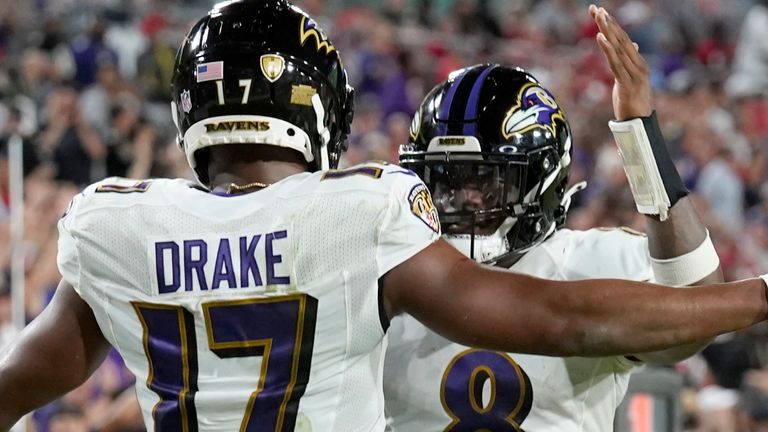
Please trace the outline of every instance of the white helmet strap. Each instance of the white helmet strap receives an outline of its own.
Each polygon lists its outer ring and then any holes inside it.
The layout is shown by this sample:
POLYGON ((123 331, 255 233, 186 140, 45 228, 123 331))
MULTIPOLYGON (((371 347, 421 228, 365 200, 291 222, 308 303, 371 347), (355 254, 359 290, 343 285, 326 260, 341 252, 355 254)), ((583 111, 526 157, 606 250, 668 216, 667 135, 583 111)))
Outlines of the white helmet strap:
POLYGON ((301 153, 308 163, 314 160, 311 143, 308 134, 295 125, 277 118, 255 115, 231 115, 225 116, 211 117, 197 122, 188 128, 183 137, 184 148, 189 164, 193 169, 197 166, 194 156, 196 151, 210 146, 232 144, 264 144, 292 149, 301 153))

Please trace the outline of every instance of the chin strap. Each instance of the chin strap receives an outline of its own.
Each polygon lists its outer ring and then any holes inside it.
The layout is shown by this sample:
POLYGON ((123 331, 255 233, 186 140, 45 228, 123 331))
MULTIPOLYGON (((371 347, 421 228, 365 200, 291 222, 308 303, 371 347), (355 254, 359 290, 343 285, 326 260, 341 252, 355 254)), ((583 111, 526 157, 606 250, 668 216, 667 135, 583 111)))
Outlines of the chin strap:
POLYGON ((325 124, 325 110, 319 95, 313 95, 311 100, 316 116, 316 123, 317 131, 322 140, 322 145, 320 151, 320 155, 314 155, 316 164, 320 170, 328 170, 330 167, 329 155, 328 154, 327 147, 330 141, 331 134, 328 128, 325 124))
POLYGON ((563 209, 563 213, 566 214, 569 209, 572 202, 572 197, 577 193, 583 190, 587 187, 587 181, 582 181, 575 184, 565 192, 560 204, 563 209))
POLYGON ((564 194, 562 200, 561 198, 559 213, 556 217, 556 225, 561 226, 565 221, 566 216, 569 209, 572 203, 572 197, 577 193, 583 190, 587 187, 587 181, 582 181, 575 184, 568 189, 564 194))

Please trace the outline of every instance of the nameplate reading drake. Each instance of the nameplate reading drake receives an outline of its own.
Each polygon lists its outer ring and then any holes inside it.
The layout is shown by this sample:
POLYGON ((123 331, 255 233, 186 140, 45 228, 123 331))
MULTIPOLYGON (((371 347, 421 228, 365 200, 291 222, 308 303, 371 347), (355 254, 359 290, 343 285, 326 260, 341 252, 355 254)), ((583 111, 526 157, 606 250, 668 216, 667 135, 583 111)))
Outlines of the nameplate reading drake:
POLYGON ((162 294, 223 289, 238 289, 285 285, 291 285, 290 276, 293 258, 291 254, 287 230, 273 232, 220 238, 192 238, 180 240, 161 240, 152 242, 151 251, 154 261, 156 293, 162 294))

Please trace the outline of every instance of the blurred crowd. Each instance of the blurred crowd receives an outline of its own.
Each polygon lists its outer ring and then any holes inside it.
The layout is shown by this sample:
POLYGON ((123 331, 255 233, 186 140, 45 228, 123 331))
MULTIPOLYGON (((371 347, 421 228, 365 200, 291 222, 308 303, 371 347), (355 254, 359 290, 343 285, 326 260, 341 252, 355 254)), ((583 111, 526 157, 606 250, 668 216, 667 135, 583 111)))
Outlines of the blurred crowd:
MULTIPOLYGON (((10 259, 8 145, 13 135, 22 139, 24 167, 24 242, 27 321, 33 319, 47 304, 60 277, 56 265, 56 223, 72 196, 83 186, 107 176, 143 177, 193 177, 177 147, 169 110, 171 73, 176 48, 192 22, 207 10, 213 2, 194 0, 38 0, 22 2, 0 0, 0 348, 16 333, 10 321, 9 271, 10 259)), ((566 223, 575 229, 622 225, 642 230, 645 222, 637 213, 607 123, 612 117, 611 94, 612 78, 593 40, 598 30, 585 13, 588 2, 577 0, 389 0, 381 2, 304 0, 296 2, 319 20, 341 53, 357 94, 355 119, 344 166, 370 159, 396 160, 398 146, 408 140, 410 117, 424 94, 452 70, 462 66, 491 61, 524 67, 552 91, 565 109, 574 134, 573 182, 586 180, 590 186, 578 196, 566 223)), ((768 272, 768 23, 768 0, 608 0, 600 2, 623 24, 650 64, 661 126, 685 182, 692 191, 718 251, 727 280, 768 272)), ((768 328, 759 325, 751 330, 718 338, 704 353, 674 367, 686 378, 687 388, 682 396, 687 431, 768 431, 768 328)), ((56 432, 98 430, 120 414, 133 380, 117 355, 113 355, 84 387, 35 413, 35 430, 56 432)), ((128 419, 119 430, 142 430, 128 419)))

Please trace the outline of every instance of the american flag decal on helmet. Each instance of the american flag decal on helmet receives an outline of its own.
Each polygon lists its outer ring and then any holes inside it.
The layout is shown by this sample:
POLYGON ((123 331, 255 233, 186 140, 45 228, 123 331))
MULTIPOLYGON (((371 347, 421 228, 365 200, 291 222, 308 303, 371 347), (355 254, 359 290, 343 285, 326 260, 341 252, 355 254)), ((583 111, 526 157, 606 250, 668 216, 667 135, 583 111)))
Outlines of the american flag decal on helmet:
POLYGON ((214 62, 204 63, 197 65, 196 72, 196 83, 205 82, 207 81, 223 79, 223 71, 224 63, 225 62, 221 61, 214 62))

